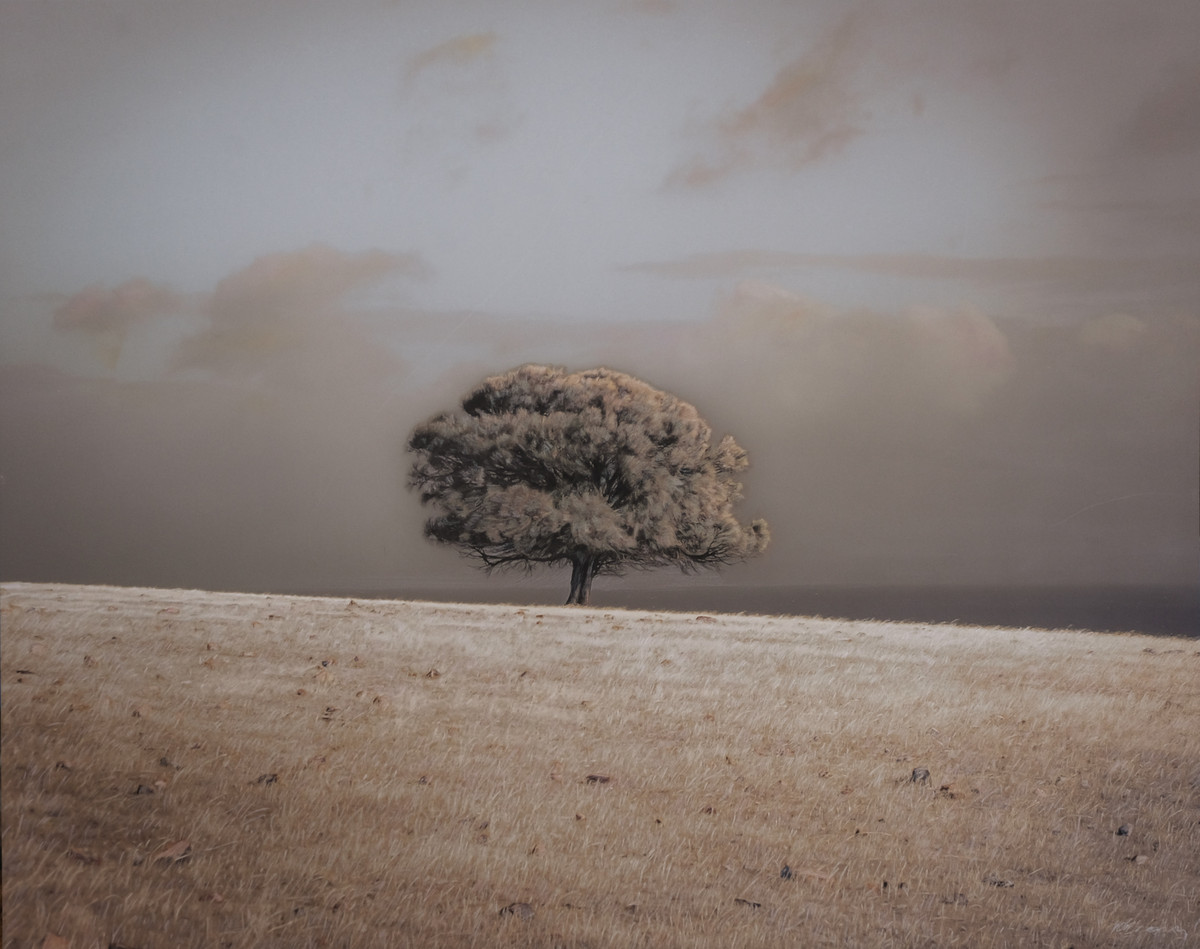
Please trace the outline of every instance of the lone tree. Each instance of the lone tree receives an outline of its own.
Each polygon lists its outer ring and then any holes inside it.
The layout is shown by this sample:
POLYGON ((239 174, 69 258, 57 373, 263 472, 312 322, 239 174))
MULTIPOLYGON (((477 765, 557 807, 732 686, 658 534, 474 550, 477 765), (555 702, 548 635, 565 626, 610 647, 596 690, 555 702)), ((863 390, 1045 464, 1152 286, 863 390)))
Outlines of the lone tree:
POLYGON ((463 400, 461 410, 438 415, 414 429, 407 448, 416 455, 408 483, 434 511, 424 527, 427 538, 457 546, 487 567, 571 564, 570 604, 587 604, 593 578, 600 573, 620 573, 622 566, 678 566, 684 571, 742 560, 764 550, 770 536, 763 519, 742 527, 731 511, 742 492, 736 474, 748 465, 746 453, 729 435, 713 446, 711 430, 693 406, 628 375, 603 368, 574 373, 553 367, 527 365, 486 379, 463 400))

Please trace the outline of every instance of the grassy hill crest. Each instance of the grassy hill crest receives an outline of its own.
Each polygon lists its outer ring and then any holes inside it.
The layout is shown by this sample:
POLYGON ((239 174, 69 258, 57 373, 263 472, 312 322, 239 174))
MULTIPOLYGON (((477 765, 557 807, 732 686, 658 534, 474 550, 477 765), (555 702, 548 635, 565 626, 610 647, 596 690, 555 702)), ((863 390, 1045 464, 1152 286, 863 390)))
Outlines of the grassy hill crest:
POLYGON ((6 583, 0 604, 3 729, 3 946, 260 946, 1187 946, 1200 935, 1200 646, 1192 639, 776 617, 257 595, 6 583))

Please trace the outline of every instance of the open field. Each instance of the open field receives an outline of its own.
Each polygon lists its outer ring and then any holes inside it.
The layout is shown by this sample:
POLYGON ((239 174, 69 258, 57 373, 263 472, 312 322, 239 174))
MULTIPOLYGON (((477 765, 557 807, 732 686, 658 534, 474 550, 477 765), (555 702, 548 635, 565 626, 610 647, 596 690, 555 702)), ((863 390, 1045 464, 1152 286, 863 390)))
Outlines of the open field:
POLYGON ((1200 642, 1171 638, 792 618, 287 597, 7 583, 2 600, 3 947, 90 947, 737 946, 1192 946, 1200 943, 1200 642))

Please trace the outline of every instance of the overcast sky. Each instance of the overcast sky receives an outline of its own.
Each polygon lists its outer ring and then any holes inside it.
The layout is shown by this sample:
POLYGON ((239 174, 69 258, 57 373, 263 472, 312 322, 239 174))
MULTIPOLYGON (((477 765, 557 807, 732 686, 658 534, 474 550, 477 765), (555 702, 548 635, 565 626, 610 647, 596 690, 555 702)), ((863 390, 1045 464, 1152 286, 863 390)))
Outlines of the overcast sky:
POLYGON ((730 583, 1196 583, 1200 316, 1200 6, 1190 0, 846 2, 616 0, 588 2, 0 0, 0 578, 268 589, 382 588, 433 579, 478 583, 469 564, 420 540, 421 510, 403 488, 407 431, 486 375, 529 361, 623 369, 686 398, 751 452, 743 514, 771 522, 774 545, 763 560, 726 572, 730 583))

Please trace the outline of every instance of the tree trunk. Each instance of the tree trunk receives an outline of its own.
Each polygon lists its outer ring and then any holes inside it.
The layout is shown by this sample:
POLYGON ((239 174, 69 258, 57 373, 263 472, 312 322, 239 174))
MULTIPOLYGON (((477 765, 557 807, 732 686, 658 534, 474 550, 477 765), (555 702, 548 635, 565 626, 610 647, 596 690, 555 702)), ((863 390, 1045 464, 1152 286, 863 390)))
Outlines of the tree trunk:
POLYGON ((587 605, 589 600, 591 585, 596 569, 595 558, 593 554, 580 551, 572 558, 572 567, 571 590, 566 605, 587 605))

